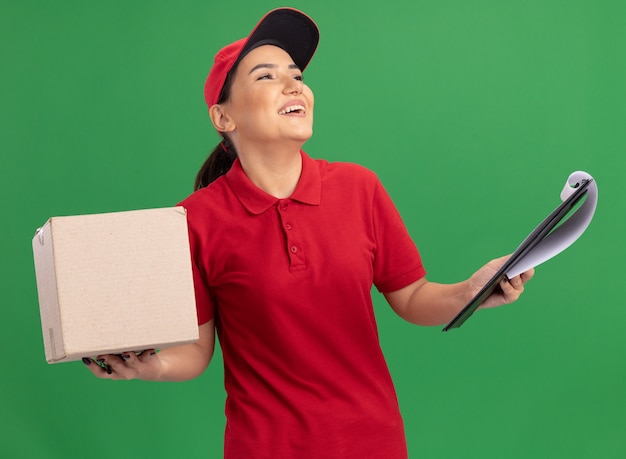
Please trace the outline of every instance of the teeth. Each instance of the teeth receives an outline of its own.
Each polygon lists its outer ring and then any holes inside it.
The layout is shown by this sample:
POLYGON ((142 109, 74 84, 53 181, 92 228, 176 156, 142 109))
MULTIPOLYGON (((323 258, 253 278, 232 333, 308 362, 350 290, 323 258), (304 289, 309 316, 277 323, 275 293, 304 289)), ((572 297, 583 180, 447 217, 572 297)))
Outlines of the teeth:
POLYGON ((305 112, 305 107, 301 105, 292 105, 294 106, 289 106, 284 109, 279 111, 278 113, 279 115, 283 115, 289 113, 300 110, 300 111, 305 112))

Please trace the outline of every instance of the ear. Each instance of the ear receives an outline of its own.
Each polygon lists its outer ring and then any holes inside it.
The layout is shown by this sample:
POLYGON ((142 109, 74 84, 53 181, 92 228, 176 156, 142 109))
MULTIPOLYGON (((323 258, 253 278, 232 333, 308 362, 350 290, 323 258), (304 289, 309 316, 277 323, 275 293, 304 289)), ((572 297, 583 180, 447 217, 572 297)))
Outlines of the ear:
POLYGON ((213 125, 217 131, 222 132, 231 132, 235 129, 235 125, 234 121, 228 115, 225 109, 225 107, 219 104, 217 104, 210 107, 209 112, 210 117, 213 125))

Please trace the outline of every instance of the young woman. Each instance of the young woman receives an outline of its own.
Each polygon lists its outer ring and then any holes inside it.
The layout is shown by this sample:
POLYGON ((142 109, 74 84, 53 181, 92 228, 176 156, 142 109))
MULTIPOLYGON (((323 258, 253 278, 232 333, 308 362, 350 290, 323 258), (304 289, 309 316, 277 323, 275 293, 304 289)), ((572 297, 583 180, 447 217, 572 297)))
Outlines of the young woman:
MULTIPOLYGON (((225 458, 407 458, 405 435, 393 384, 380 348, 370 292, 374 284, 396 313, 408 321, 422 325, 445 324, 473 297, 502 264, 504 257, 488 264, 467 280, 450 286, 427 281, 419 253, 386 191, 373 173, 358 165, 314 160, 300 149, 312 134, 314 97, 301 75, 317 47, 318 31, 312 20, 299 11, 284 8, 269 12, 247 38, 234 42, 218 52, 204 88, 212 124, 224 138, 198 173, 195 192, 183 202, 188 216, 200 334, 199 342, 162 351, 101 356, 107 371, 86 358, 85 362, 99 378, 174 381, 196 377, 210 364, 217 329, 224 357, 227 425, 225 436, 225 458)), ((492 307, 517 300, 533 271, 501 283, 502 292, 488 298, 482 307, 492 307)))

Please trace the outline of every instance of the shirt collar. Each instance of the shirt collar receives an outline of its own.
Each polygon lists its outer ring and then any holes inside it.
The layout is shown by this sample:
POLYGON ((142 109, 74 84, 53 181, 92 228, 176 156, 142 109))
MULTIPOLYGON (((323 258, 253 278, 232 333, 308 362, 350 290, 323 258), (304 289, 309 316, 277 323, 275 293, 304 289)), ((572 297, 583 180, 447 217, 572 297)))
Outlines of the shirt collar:
MULTIPOLYGON (((253 214, 260 214, 278 202, 280 199, 270 195, 253 184, 244 171, 239 160, 240 159, 236 159, 231 168, 225 175, 228 185, 246 209, 253 214)), ((301 175, 295 190, 288 199, 311 205, 319 205, 321 194, 321 178, 319 168, 314 160, 301 150, 302 162, 302 170, 301 175)))

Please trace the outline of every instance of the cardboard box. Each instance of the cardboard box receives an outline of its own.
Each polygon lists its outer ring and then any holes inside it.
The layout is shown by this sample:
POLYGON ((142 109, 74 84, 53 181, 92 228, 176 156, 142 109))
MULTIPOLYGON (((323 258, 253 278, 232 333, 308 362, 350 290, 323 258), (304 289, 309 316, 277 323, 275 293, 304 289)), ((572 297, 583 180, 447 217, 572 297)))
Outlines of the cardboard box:
POLYGON ((98 355, 154 348, 158 349, 198 341, 198 329, 186 215, 184 207, 164 208, 77 216, 53 217, 37 230, 32 242, 46 360, 50 363, 65 362, 98 355))

